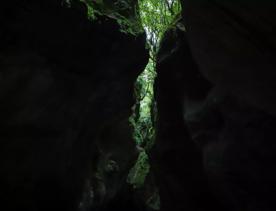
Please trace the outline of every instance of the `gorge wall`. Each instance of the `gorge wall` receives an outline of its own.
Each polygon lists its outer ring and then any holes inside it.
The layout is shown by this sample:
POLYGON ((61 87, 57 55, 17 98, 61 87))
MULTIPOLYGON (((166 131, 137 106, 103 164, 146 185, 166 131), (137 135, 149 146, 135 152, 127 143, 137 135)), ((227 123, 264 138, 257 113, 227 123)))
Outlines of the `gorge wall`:
MULTIPOLYGON (((6 2, 0 6, 0 195, 0 210, 47 211, 45 210, 74 211, 146 210, 136 200, 132 190, 126 183, 128 173, 138 155, 128 121, 134 101, 133 95, 133 84, 146 65, 149 57, 144 34, 134 35, 124 33, 113 14, 98 17, 96 21, 87 20, 87 6, 79 1, 71 1, 70 7, 63 0, 15 0, 6 2)), ((274 199, 276 192, 276 159, 275 126, 276 82, 275 37, 276 5, 271 0, 255 1, 182 0, 183 10, 180 19, 164 34, 157 57, 157 77, 155 85, 155 97, 157 104, 156 142, 149 155, 154 178, 158 186, 161 200, 161 211, 201 211, 205 210, 222 211, 276 211, 274 199)), ((132 9, 120 11, 129 20, 133 18, 137 1, 129 1, 132 9)), ((105 3, 109 12, 116 7, 113 1, 93 1, 99 9, 103 9, 101 2, 105 3)))
MULTIPOLYGON (((148 53, 145 47, 145 36, 141 34, 135 37, 122 32, 116 20, 103 16, 92 22, 87 18, 87 8, 85 4, 78 1, 71 1, 71 7, 66 6, 65 2, 60 0, 28 0, 24 1, 9 1, 1 5, 0 12, 0 117, 0 166, 1 170, 0 181, 0 210, 23 210, 30 211, 57 210, 61 211, 98 209, 105 210, 109 203, 121 193, 129 191, 125 184, 129 168, 134 164, 137 154, 128 120, 131 113, 131 108, 135 101, 133 95, 133 85, 137 77, 147 64, 148 53)), ((129 210, 128 205, 130 199, 122 198, 121 207, 129 210)))
POLYGON ((218 1, 182 0, 183 6, 182 19, 164 35, 159 52, 157 62, 157 78, 155 86, 158 114, 157 138, 155 147, 152 154, 152 164, 160 186, 161 210, 229 210, 234 211, 249 210, 275 210, 275 203, 273 199, 275 195, 275 163, 276 159, 275 154, 276 147, 274 130, 276 125, 275 110, 275 84, 276 78, 275 69, 276 65, 275 54, 275 4, 271 1, 218 1))

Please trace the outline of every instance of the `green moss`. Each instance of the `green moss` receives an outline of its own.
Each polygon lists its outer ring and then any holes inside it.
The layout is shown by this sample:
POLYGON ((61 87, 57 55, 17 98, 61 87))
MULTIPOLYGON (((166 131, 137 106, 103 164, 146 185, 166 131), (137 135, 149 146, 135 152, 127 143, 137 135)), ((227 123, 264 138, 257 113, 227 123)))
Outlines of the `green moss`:
POLYGON ((128 183, 133 185, 134 188, 141 188, 144 184, 146 177, 148 174, 150 170, 150 166, 148 160, 148 156, 145 151, 140 152, 140 153, 136 163, 130 171, 128 177, 127 181, 128 183))
POLYGON ((143 29, 138 11, 138 4, 131 0, 80 0, 86 3, 88 7, 88 18, 92 20, 96 20, 98 16, 106 16, 117 21, 121 28, 119 29, 123 32, 128 34, 137 35, 144 33, 144 29, 143 29))

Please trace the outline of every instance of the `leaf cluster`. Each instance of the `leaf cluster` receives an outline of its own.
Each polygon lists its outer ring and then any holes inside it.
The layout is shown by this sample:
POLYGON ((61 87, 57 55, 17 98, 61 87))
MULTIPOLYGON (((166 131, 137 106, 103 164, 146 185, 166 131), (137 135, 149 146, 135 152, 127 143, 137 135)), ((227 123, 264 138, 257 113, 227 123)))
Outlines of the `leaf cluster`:
POLYGON ((140 34, 144 32, 141 22, 138 10, 138 5, 134 2, 136 1, 128 0, 80 0, 86 3, 88 7, 88 18, 92 20, 96 20, 98 16, 106 16, 112 19, 115 19, 120 26, 120 30, 125 33, 135 35, 135 36, 140 34))
POLYGON ((179 1, 180 0, 139 0, 139 9, 142 22, 144 28, 147 34, 147 38, 150 48, 152 56, 154 57, 158 49, 159 43, 164 32, 168 29, 176 15, 180 13, 181 9, 181 5, 179 1))

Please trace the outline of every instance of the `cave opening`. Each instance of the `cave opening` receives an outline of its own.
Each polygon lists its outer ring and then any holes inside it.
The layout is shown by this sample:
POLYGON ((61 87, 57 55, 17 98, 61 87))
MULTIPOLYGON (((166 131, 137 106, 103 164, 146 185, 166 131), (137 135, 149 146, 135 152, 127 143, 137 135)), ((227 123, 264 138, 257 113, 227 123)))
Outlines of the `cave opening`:
MULTIPOLYGON (((88 8, 88 18, 92 21, 96 20, 98 16, 106 16, 117 21, 120 26, 121 32, 135 36, 145 32, 146 40, 146 45, 149 56, 148 62, 141 74, 137 78, 134 84, 134 93, 135 103, 132 107, 132 114, 129 118, 129 122, 132 129, 132 133, 133 140, 139 153, 136 161, 128 173, 126 182, 131 185, 135 193, 143 192, 142 195, 149 195, 142 200, 142 204, 150 210, 160 210, 161 205, 158 185, 157 185, 150 166, 150 154, 151 149, 155 143, 155 139, 157 115, 157 107, 155 99, 154 85, 157 74, 156 70, 158 53, 164 33, 175 27, 181 16, 181 5, 180 0, 137 0, 137 4, 135 8, 134 17, 127 15, 127 18, 121 15, 128 11, 132 11, 131 3, 127 0, 118 0, 112 3, 102 0, 97 1, 89 0, 79 0, 87 4, 88 8)), ((67 4, 70 4, 70 0, 66 0, 67 4)))
POLYGON ((129 118, 129 122, 132 129, 132 137, 138 151, 138 156, 136 161, 129 171, 126 182, 131 185, 136 193, 141 192, 147 192, 150 188, 149 196, 142 200, 146 207, 152 210, 160 210, 160 200, 158 186, 155 181, 150 164, 150 151, 154 144, 155 140, 157 113, 157 107, 154 94, 154 83, 157 76, 156 70, 158 50, 161 44, 162 38, 165 32, 175 27, 181 16, 181 5, 180 0, 138 0, 134 12, 134 17, 130 16, 126 18, 121 15, 128 11, 132 11, 131 3, 127 0, 120 0, 109 4, 108 1, 93 1, 79 0, 85 2, 88 6, 88 19, 94 20, 101 16, 106 16, 115 20, 120 26, 121 32, 135 36, 145 32, 146 40, 146 47, 149 54, 148 62, 145 68, 137 78, 134 84, 134 93, 135 103, 132 107, 132 114, 129 118))
MULTIPOLYGON (((155 183, 150 166, 150 151, 154 144, 155 140, 157 113, 157 107, 154 94, 154 83, 157 76, 156 69, 158 52, 162 38, 165 32, 175 27, 181 16, 181 5, 180 0, 138 0, 134 12, 134 16, 124 15, 130 11, 133 11, 132 2, 127 0, 119 0, 112 2, 101 0, 97 1, 89 0, 79 0, 86 4, 88 9, 88 17, 92 22, 103 16, 113 19, 120 25, 121 32, 135 36, 141 35, 141 33, 145 33, 146 39, 146 47, 149 54, 148 62, 145 68, 137 78, 134 84, 134 93, 135 103, 132 107, 132 114, 129 118, 129 122, 132 129, 132 137, 139 153, 136 161, 129 171, 126 182, 131 185, 136 192, 143 191, 149 187, 151 190, 149 196, 143 203, 152 210, 160 210, 160 201, 158 187, 155 183), (152 177, 150 183, 148 177, 152 177)), ((65 0, 66 4, 70 7, 71 0, 65 0)))
POLYGON ((4 2, 0 8, 0 101, 0 143, 1 155, 0 168, 2 173, 0 177, 0 210, 58 211, 157 211, 210 210, 253 211, 265 211, 276 210, 275 197, 276 125, 275 108, 276 96, 275 51, 275 6, 273 1, 245 1, 155 0, 16 0, 4 2))
MULTIPOLYGON (((154 83, 157 76, 156 69, 158 51, 163 34, 169 29, 174 26, 181 11, 181 5, 179 0, 166 0, 162 1, 156 0, 138 0, 139 9, 139 13, 143 28, 146 34, 147 46, 149 50, 149 58, 148 63, 143 72, 138 77, 135 83, 134 91, 136 102, 132 109, 133 113, 129 120, 133 128, 133 137, 139 151, 139 155, 136 163, 130 171, 128 178, 128 182, 133 185, 134 188, 140 188, 144 186, 148 186, 146 178, 151 176, 149 156, 150 151, 155 141, 157 110, 154 94, 154 83)), ((147 206, 154 210, 160 210, 160 201, 157 184, 150 184, 151 186, 155 186, 149 198, 146 202, 147 206)))
POLYGON ((139 9, 139 13, 143 28, 146 34, 147 46, 149 50, 149 58, 148 63, 143 72, 138 77, 135 84, 136 105, 133 109, 133 115, 130 120, 135 129, 134 134, 134 138, 138 146, 144 146, 147 150, 152 146, 154 138, 155 129, 154 125, 156 117, 156 107, 154 99, 154 83, 156 75, 156 69, 157 55, 161 40, 163 35, 169 28, 174 26, 174 23, 181 11, 181 5, 179 0, 166 0, 162 1, 150 0, 138 0, 139 9))

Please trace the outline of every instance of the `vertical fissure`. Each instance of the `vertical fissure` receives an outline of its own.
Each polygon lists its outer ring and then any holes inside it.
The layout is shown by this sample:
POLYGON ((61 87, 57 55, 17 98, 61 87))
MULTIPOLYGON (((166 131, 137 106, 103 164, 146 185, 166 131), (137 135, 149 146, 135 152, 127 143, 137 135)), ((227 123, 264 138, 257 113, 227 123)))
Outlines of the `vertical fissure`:
MULTIPOLYGON (((155 124, 157 112, 156 104, 154 98, 154 82, 157 75, 156 70, 157 54, 163 34, 171 27, 175 25, 176 16, 180 14, 181 10, 181 5, 179 0, 139 0, 139 12, 143 27, 145 31, 147 39, 147 45, 150 53, 150 57, 147 66, 137 79, 135 86, 135 91, 136 103, 133 109, 133 115, 129 118, 134 130, 133 137, 137 145, 137 148, 140 153, 136 163, 130 172, 128 182, 132 184, 136 188, 140 188, 145 185, 145 179, 150 173, 150 167, 148 155, 152 146, 154 145, 155 135, 155 124)), ((154 198, 149 205, 154 209, 159 209, 160 203, 158 194, 156 191, 152 193, 152 198, 154 198)))
MULTIPOLYGON (((106 16, 117 21, 121 28, 121 31, 135 36, 144 32, 146 33, 147 47, 150 55, 148 63, 143 71, 138 77, 134 86, 134 90, 136 101, 135 105, 132 108, 133 113, 129 119, 130 124, 133 128, 133 138, 136 144, 139 155, 136 162, 129 172, 127 182, 132 185, 134 189, 142 189, 146 186, 156 186, 149 189, 152 189, 151 195, 146 201, 147 206, 154 210, 158 210, 160 206, 158 188, 152 180, 150 180, 150 184, 147 184, 147 177, 151 176, 149 157, 150 150, 154 144, 155 136, 155 125, 157 113, 156 104, 154 98, 154 83, 157 76, 156 70, 157 54, 163 34, 170 28, 175 26, 177 18, 181 11, 181 7, 180 0, 137 0, 138 4, 133 7, 130 5, 131 0, 117 0, 113 1, 95 0, 79 0, 86 3, 88 7, 88 18, 92 20, 97 19, 97 16, 106 16)), ((71 0, 63 0, 69 4, 71 0)))

